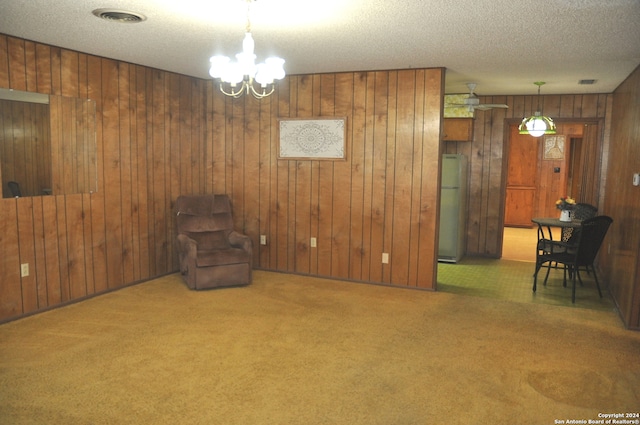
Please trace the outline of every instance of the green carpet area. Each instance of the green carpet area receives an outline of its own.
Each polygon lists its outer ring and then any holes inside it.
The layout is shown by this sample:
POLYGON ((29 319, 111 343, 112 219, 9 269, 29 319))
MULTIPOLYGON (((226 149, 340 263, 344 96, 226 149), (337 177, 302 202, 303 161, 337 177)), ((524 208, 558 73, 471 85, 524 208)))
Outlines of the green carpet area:
POLYGON ((615 305, 608 291, 604 282, 600 279, 601 288, 603 292, 603 299, 599 296, 593 276, 581 273, 584 286, 577 284, 575 305, 571 301, 571 281, 564 288, 562 269, 552 269, 546 286, 543 285, 546 269, 541 269, 538 278, 538 286, 536 294, 532 290, 535 263, 523 261, 503 260, 469 257, 456 264, 448 263, 438 263, 438 291, 497 299, 523 303, 534 303, 600 310, 607 311, 615 310, 615 305))

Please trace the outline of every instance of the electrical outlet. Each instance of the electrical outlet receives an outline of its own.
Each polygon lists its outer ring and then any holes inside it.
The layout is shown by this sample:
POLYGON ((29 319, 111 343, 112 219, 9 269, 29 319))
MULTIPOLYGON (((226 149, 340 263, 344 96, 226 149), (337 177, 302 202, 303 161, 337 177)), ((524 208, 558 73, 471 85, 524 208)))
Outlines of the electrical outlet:
POLYGON ((310 242, 310 246, 314 248, 317 247, 317 239, 315 237, 311 237, 310 242))
POLYGON ((260 245, 266 245, 267 243, 266 235, 260 235, 260 245))
POLYGON ((29 276, 29 263, 25 263, 21 264, 21 277, 25 277, 29 276))
POLYGON ((389 254, 387 253, 382 253, 382 263, 384 264, 388 264, 389 262, 389 254))

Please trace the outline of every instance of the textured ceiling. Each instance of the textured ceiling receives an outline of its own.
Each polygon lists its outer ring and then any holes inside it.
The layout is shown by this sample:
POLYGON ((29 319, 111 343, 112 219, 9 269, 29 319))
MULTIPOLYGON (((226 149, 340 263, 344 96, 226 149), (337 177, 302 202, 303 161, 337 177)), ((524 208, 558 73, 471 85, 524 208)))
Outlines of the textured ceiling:
MULTIPOLYGON (((447 68, 446 93, 466 93, 466 82, 476 82, 479 95, 536 94, 535 81, 546 81, 541 94, 610 93, 640 64, 640 0, 324 0, 317 2, 294 0, 258 0, 251 6, 252 28, 259 62, 270 54, 286 58, 285 70, 290 74, 438 67, 447 68), (580 79, 596 79, 595 85, 577 85, 580 79)), ((197 77, 208 78, 208 59, 213 54, 233 55, 240 50, 245 24, 245 4, 243 0, 0 0, 0 32, 61 47, 197 77), (147 15, 146 22, 132 24, 104 21, 91 14, 97 8, 123 9, 147 15)))

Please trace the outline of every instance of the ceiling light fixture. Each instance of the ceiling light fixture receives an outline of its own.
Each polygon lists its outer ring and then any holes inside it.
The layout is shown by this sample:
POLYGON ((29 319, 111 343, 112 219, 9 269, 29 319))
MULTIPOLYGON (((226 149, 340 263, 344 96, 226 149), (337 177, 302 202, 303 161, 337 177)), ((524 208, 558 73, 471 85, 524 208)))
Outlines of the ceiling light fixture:
POLYGON ((528 134, 534 137, 539 137, 545 134, 556 134, 556 128, 555 124, 551 118, 546 116, 542 115, 540 107, 540 87, 546 83, 544 82, 534 82, 538 87, 537 108, 535 114, 529 117, 525 117, 519 127, 519 134, 528 134))
POLYGON ((236 54, 237 61, 231 62, 229 57, 216 55, 210 58, 211 66, 209 73, 215 79, 220 79, 219 86, 221 92, 228 96, 238 98, 245 94, 251 93, 255 98, 260 99, 271 95, 275 89, 274 80, 279 80, 285 77, 284 64, 284 59, 273 57, 267 58, 264 63, 255 64, 254 41, 251 34, 250 13, 250 5, 253 0, 246 0, 247 6, 247 19, 245 36, 242 44, 243 48, 241 53, 236 54), (260 86, 256 88, 256 83, 260 86))

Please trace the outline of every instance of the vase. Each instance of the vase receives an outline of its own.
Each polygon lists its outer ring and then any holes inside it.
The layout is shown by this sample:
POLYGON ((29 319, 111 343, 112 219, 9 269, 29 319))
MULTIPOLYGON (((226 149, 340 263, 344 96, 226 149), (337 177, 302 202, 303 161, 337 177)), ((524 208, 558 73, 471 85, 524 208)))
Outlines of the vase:
POLYGON ((568 222, 572 221, 571 215, 571 211, 569 210, 561 210, 561 212, 559 220, 563 222, 568 222))

